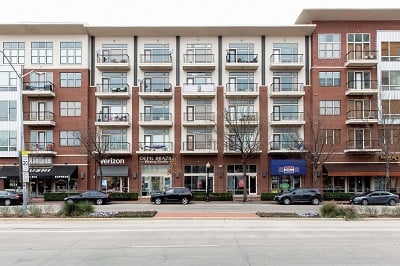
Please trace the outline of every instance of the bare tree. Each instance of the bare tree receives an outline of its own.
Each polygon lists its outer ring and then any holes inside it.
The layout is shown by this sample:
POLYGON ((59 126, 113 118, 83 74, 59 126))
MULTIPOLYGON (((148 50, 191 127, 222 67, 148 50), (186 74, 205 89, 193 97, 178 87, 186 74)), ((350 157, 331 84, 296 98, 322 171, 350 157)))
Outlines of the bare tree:
POLYGON ((88 160, 94 160, 96 165, 98 166, 99 171, 98 186, 98 190, 102 190, 102 179, 103 181, 102 164, 103 160, 107 158, 108 156, 106 152, 106 147, 107 143, 101 143, 101 131, 98 127, 88 125, 84 130, 81 130, 81 133, 75 136, 79 141, 84 150, 88 157, 88 160))
POLYGON ((313 185, 315 187, 317 187, 318 181, 318 173, 323 171, 321 168, 323 163, 329 160, 334 151, 335 143, 334 129, 327 129, 327 121, 322 119, 321 115, 317 114, 318 115, 310 115, 307 117, 312 118, 306 124, 305 128, 305 132, 307 132, 307 135, 304 141, 304 146, 303 154, 306 160, 312 165, 313 185))
POLYGON ((260 152, 260 123, 257 117, 257 113, 252 111, 242 112, 232 112, 225 110, 225 118, 227 134, 225 134, 224 143, 225 149, 229 151, 237 152, 240 154, 243 171, 244 186, 243 189, 243 202, 246 202, 248 200, 247 185, 247 166, 249 160, 260 152))

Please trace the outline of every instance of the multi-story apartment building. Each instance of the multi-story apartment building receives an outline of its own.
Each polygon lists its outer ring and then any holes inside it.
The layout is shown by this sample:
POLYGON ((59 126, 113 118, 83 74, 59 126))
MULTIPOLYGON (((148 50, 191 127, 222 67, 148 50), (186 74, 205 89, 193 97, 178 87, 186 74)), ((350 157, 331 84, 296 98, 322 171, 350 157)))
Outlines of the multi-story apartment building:
MULTIPOLYGON (((400 95, 399 86, 400 78, 400 28, 398 10, 312 10, 303 10, 296 23, 316 25, 312 38, 312 56, 310 96, 307 102, 312 108, 313 115, 308 117, 314 126, 314 132, 319 131, 323 132, 321 140, 325 145, 324 152, 330 154, 319 161, 322 166, 318 176, 320 186, 325 191, 361 192, 371 190, 390 190, 398 192, 400 171, 399 164, 400 137, 399 133, 400 95)), ((308 142, 312 143, 312 134, 307 134, 309 138, 308 142)))
POLYGON ((197 191, 229 192, 240 197, 246 187, 250 197, 257 197, 263 192, 274 192, 294 187, 315 186, 327 191, 362 191, 370 189, 385 189, 398 190, 397 177, 400 170, 396 161, 390 160, 390 178, 385 178, 387 157, 395 159, 397 139, 397 70, 398 18, 383 12, 370 13, 360 10, 304 10, 294 26, 208 27, 97 27, 78 24, 60 25, 26 24, 0 25, 1 54, 8 57, 3 58, 0 73, 1 105, 0 188, 12 189, 19 186, 18 135, 24 131, 24 149, 30 153, 30 196, 40 195, 47 191, 71 191, 91 189, 138 192, 142 198, 171 186, 185 186, 197 191), (20 109, 19 90, 23 97, 23 131, 17 118, 20 109), (387 131, 391 137, 388 145, 387 131))

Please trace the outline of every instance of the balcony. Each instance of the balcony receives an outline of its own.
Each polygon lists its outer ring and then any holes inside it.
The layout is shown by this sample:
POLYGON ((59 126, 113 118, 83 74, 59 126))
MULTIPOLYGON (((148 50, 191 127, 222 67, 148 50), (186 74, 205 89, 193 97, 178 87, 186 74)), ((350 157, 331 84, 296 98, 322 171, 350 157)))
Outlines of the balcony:
POLYGON ((172 84, 168 83, 159 83, 145 82, 141 82, 140 85, 139 92, 139 96, 144 99, 144 98, 149 99, 161 99, 170 99, 173 97, 172 88, 172 84))
POLYGON ((182 125, 185 126, 214 126, 216 125, 215 116, 215 112, 184 112, 183 121, 182 125))
POLYGON ((252 141, 248 140, 250 141, 242 141, 244 142, 236 141, 230 141, 224 147, 224 154, 231 154, 235 155, 240 154, 243 152, 248 153, 260 153, 262 152, 260 148, 260 142, 258 141, 252 141))
POLYGON ((270 122, 271 126, 288 126, 295 125, 293 126, 303 125, 305 124, 304 115, 303 117, 303 112, 272 112, 270 116, 270 122))
POLYGON ((99 53, 101 54, 97 54, 97 61, 96 66, 98 70, 105 71, 129 71, 131 68, 130 64, 129 55, 125 54, 111 54, 99 53))
POLYGON ((32 155, 36 155, 41 156, 39 155, 48 156, 54 156, 57 154, 54 150, 54 143, 52 142, 29 142, 25 143, 25 150, 26 150, 32 155))
POLYGON ((105 98, 126 99, 130 98, 129 85, 125 83, 121 83, 119 84, 115 83, 117 84, 97 84, 97 90, 96 88, 95 96, 99 98, 105 98))
POLYGON ((171 53, 166 53, 168 54, 140 54, 139 68, 144 71, 152 71, 150 70, 159 71, 169 71, 173 69, 172 57, 171 53))
POLYGON ((154 113, 150 112, 148 113, 140 113, 140 118, 139 125, 141 126, 145 126, 158 127, 160 126, 165 127, 165 126, 169 127, 173 126, 172 115, 171 113, 154 113))
POLYGON ((56 123, 54 119, 54 113, 52 112, 46 111, 42 111, 40 112, 28 112, 24 113, 24 117, 23 122, 24 125, 33 126, 55 126, 56 123))
POLYGON ((189 84, 185 83, 183 86, 182 94, 183 98, 215 98, 216 94, 216 89, 214 83, 206 84, 189 84))
POLYGON ((343 151, 346 153, 355 153, 368 154, 372 153, 381 152, 382 150, 379 146, 379 141, 373 140, 368 140, 361 138, 362 139, 355 140, 351 140, 347 141, 347 146, 345 150, 343 151))
POLYGON ((241 83, 235 82, 230 82, 226 84, 225 95, 228 98, 235 98, 241 96, 251 97, 256 98, 258 97, 258 83, 245 83, 239 82, 241 83))
POLYGON ((105 154, 120 155, 125 155, 131 154, 130 143, 128 142, 98 142, 97 145, 101 150, 101 152, 105 154))
POLYGON ((362 124, 376 124, 379 122, 378 119, 378 111, 376 110, 351 110, 347 112, 347 118, 346 123, 347 125, 362 124))
POLYGON ((376 95, 378 92, 377 85, 377 81, 375 80, 365 80, 361 81, 351 81, 347 82, 347 89, 345 93, 346 96, 363 96, 376 95))
POLYGON ((258 112, 226 112, 225 124, 228 125, 230 124, 235 125, 258 125, 258 112))
POLYGON ((304 55, 302 54, 272 54, 270 57, 270 67, 269 65, 270 70, 301 70, 304 66, 304 55))
POLYGON ((47 81, 48 82, 25 82, 23 88, 22 94, 27 96, 30 97, 55 97, 54 86, 55 85, 51 82, 47 81))
POLYGON ((308 151, 306 150, 305 150, 303 141, 290 140, 288 141, 273 141, 269 142, 270 150, 269 148, 269 153, 299 153, 308 151))
POLYGON ((370 51, 366 50, 368 51, 351 51, 346 54, 346 56, 345 67, 366 68, 371 68, 377 66, 378 62, 377 57, 377 51, 370 51))
POLYGON ((227 55, 226 56, 226 62, 225 69, 228 70, 257 70, 258 68, 258 54, 248 53, 250 54, 241 54, 243 53, 237 54, 233 54, 228 51, 227 55))
POLYGON ((184 54, 183 57, 183 62, 182 66, 185 71, 200 71, 211 70, 215 70, 215 66, 214 54, 184 54))
POLYGON ((192 154, 194 155, 199 154, 217 154, 218 152, 217 148, 216 147, 216 141, 193 141, 189 142, 183 142, 182 145, 182 149, 179 153, 188 155, 192 154))
POLYGON ((100 112, 96 114, 97 118, 95 124, 97 126, 106 126, 106 127, 110 126, 125 127, 129 127, 130 125, 129 113, 104 113, 100 112))
POLYGON ((139 154, 157 154, 161 153, 165 154, 169 154, 173 153, 173 147, 172 142, 139 142, 139 150, 136 152, 139 154))
POLYGON ((287 98, 299 98, 304 96, 305 95, 303 83, 272 83, 270 86, 270 92, 269 94, 271 98, 277 97, 282 98, 282 97, 287 98))

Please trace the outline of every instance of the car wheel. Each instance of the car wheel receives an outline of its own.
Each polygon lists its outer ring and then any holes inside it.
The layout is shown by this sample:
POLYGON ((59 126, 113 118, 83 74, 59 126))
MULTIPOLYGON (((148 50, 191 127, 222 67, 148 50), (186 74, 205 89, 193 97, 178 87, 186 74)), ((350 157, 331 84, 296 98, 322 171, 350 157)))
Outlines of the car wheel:
POLYGON ((311 203, 314 205, 319 205, 320 201, 318 198, 312 198, 311 203))
POLYGON ((71 199, 68 199, 66 202, 69 204, 73 204, 75 202, 71 199))
POLYGON ((388 203, 390 206, 395 206, 396 205, 396 201, 394 199, 390 199, 388 203))
POLYGON ((288 198, 284 198, 282 201, 284 205, 289 205, 291 202, 292 201, 288 198))
POLYGON ((5 199, 4 202, 5 207, 6 206, 10 206, 11 204, 11 200, 9 199, 5 199))
POLYGON ((181 202, 182 202, 183 205, 185 205, 189 203, 189 200, 186 198, 182 198, 181 202))
POLYGON ((102 205, 103 203, 103 199, 96 199, 96 205, 102 205))
POLYGON ((156 205, 160 205, 162 202, 163 201, 159 198, 156 198, 154 202, 155 202, 156 205))
POLYGON ((368 205, 368 200, 365 199, 361 201, 361 204, 365 206, 368 205))

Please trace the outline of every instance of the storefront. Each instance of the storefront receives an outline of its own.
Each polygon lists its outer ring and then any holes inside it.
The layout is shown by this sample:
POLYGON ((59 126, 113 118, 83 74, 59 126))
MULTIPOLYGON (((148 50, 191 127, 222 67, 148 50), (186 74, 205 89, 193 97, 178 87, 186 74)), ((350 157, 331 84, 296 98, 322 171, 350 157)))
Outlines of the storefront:
MULTIPOLYGON (((141 188, 141 196, 149 196, 156 192, 160 192, 172 187, 172 176, 169 172, 170 165, 172 160, 172 156, 168 155, 144 155, 139 157, 140 165, 141 179, 142 183, 141 188)), ((179 177, 177 172, 175 177, 179 177)))
MULTIPOLYGON (((78 170, 78 166, 59 166, 37 167, 29 167, 29 176, 28 197, 41 197, 47 192, 58 192, 77 191, 78 170)), ((0 169, 0 175, 4 183, 4 189, 10 189, 15 190, 20 189, 22 185, 19 179, 19 166, 5 166, 0 169)))
POLYGON ((306 165, 305 160, 291 160, 271 159, 270 164, 271 191, 275 193, 286 191, 292 189, 301 187, 302 178, 304 177, 305 173, 306 165))
POLYGON ((386 168, 385 163, 367 163, 341 163, 323 164, 323 192, 352 192, 356 193, 374 190, 382 190, 398 192, 399 188, 398 179, 400 175, 400 165, 397 163, 391 163, 389 169, 390 178, 385 178, 386 174, 386 168))
POLYGON ((250 195, 257 195, 257 165, 247 165, 246 174, 246 179, 244 178, 243 173, 243 165, 238 164, 236 165, 227 165, 227 186, 228 192, 230 192, 234 195, 244 195, 245 181, 246 183, 247 193, 250 195))
POLYGON ((97 177, 101 179, 102 191, 107 192, 129 192, 129 166, 125 165, 109 165, 105 166, 103 165, 97 169, 97 177))

